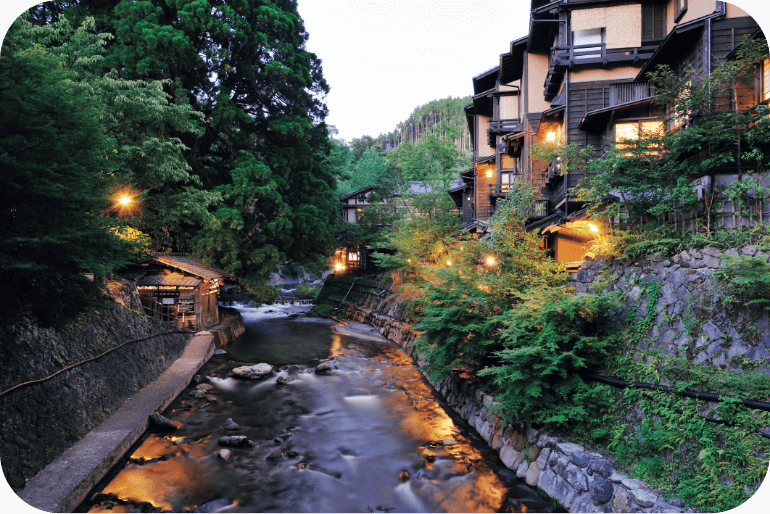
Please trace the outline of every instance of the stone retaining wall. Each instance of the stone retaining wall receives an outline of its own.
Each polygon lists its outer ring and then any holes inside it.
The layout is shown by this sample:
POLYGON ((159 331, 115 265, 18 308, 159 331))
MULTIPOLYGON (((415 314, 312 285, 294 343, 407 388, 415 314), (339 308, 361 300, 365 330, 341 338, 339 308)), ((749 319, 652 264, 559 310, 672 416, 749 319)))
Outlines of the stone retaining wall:
MULTIPOLYGON (((445 397, 448 404, 479 433, 491 447, 499 452, 502 462, 530 485, 539 488, 571 512, 683 512, 685 504, 681 500, 664 499, 641 481, 616 472, 615 468, 600 453, 586 452, 583 447, 541 432, 519 421, 505 422, 499 414, 493 414, 494 398, 476 388, 466 376, 454 372, 440 382, 431 384, 445 397)), ((420 365, 424 363, 411 344, 416 335, 411 326, 382 313, 346 302, 345 317, 374 327, 384 336, 400 346, 420 365)))
MULTIPOLYGON (((18 389, 0 398, 0 464, 11 487, 17 491, 32 477, 66 449, 115 411, 130 397, 157 378, 181 355, 190 337, 188 332, 158 337, 127 345, 96 361, 88 363, 56 376, 52 380, 18 389)), ((146 317, 137 312, 108 302, 83 315, 63 330, 30 328, 21 333, 21 342, 13 352, 6 352, 0 365, 0 392, 23 382, 44 378, 65 367, 100 354, 127 340, 179 329, 170 324, 146 317)))
MULTIPOLYGON (((727 290, 714 279, 713 274, 721 265, 725 255, 735 256, 746 255, 770 262, 770 248, 748 247, 724 251, 711 247, 700 250, 684 251, 667 260, 657 254, 640 261, 624 260, 586 260, 572 279, 571 283, 578 293, 593 292, 597 289, 620 292, 623 298, 622 305, 613 313, 618 321, 625 320, 630 308, 637 309, 637 318, 644 317, 652 300, 650 284, 657 284, 660 289, 659 298, 655 304, 654 325, 644 341, 638 345, 640 349, 656 349, 665 354, 683 356, 697 364, 705 364, 737 371, 744 368, 747 360, 753 363, 770 357, 770 313, 766 309, 727 304, 724 298, 734 292, 727 290)), ((757 366, 752 364, 752 369, 770 371, 769 363, 764 361, 757 366)))

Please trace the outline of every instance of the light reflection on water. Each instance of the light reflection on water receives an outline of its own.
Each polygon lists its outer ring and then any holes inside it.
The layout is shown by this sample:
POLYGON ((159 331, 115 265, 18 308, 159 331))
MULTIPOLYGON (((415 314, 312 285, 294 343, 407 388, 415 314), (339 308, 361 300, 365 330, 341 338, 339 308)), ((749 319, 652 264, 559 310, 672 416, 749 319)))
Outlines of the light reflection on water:
POLYGON ((86 501, 80 511, 105 512, 140 510, 191 511, 202 505, 206 512, 314 512, 415 511, 462 512, 511 511, 516 502, 506 502, 508 495, 529 497, 523 506, 549 508, 499 464, 494 453, 458 418, 452 419, 438 402, 436 395, 414 367, 411 359, 393 344, 365 340, 333 332, 329 321, 287 317, 301 308, 295 307, 272 313, 265 306, 255 309, 240 308, 248 332, 223 348, 228 353, 214 357, 200 372, 214 388, 210 393, 217 401, 188 397, 195 384, 183 392, 164 414, 182 427, 172 435, 150 434, 130 452, 128 462, 118 471, 113 471, 93 492, 105 493, 96 504, 86 501), (231 368, 266 361, 276 366, 276 375, 264 381, 250 382, 227 377, 231 368), (224 435, 246 435, 256 446, 234 449, 228 462, 217 457, 219 438, 224 435), (313 367, 327 358, 335 371, 329 376, 314 375, 313 367), (245 428, 230 433, 222 426, 228 417, 245 428), (455 439, 458 445, 442 446, 443 439, 455 439), (276 384, 277 377, 284 377, 285 385, 276 384))

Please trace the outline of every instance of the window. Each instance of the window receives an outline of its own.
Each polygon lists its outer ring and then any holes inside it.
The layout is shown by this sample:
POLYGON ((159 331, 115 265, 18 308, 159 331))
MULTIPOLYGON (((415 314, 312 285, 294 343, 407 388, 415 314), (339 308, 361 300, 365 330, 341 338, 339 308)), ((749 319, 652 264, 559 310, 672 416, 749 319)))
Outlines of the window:
POLYGON ((687 11, 688 4, 688 0, 674 0, 674 23, 678 23, 687 11))
POLYGON ((765 101, 770 99, 770 59, 765 59, 762 66, 762 84, 761 101, 765 101))
POLYGON ((508 172, 504 172, 500 174, 500 178, 501 182, 500 191, 503 193, 509 192, 511 190, 512 178, 512 174, 508 172))
POLYGON ((663 39, 666 35, 666 4, 642 4, 642 40, 663 39))
MULTIPOLYGON (((635 146, 633 142, 640 139, 640 137, 648 137, 663 134, 663 120, 643 120, 641 121, 636 121, 616 123, 615 128, 615 136, 614 141, 618 150, 628 149, 629 151, 620 154, 624 156, 631 156, 635 146)), ((656 148, 648 152, 644 152, 648 155, 658 152, 656 148)))
POLYGON ((576 59, 598 58, 602 56, 602 46, 589 46, 592 45, 603 45, 606 41, 605 28, 588 29, 573 31, 573 35, 574 57, 576 59))

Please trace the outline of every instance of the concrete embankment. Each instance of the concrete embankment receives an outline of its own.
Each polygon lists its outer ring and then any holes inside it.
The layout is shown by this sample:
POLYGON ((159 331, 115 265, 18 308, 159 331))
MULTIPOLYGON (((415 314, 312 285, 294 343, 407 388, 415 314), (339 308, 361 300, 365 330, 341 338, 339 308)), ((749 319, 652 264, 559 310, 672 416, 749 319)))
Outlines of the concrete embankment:
MULTIPOLYGON (((108 419, 84 435, 29 480, 18 494, 27 503, 39 509, 51 512, 70 512, 84 499, 88 492, 109 470, 144 432, 151 414, 163 411, 190 382, 195 374, 213 354, 215 349, 241 335, 245 331, 240 315, 234 309, 223 309, 220 324, 202 332, 159 337, 128 345, 97 361, 83 365, 52 380, 32 387, 4 405, 4 411, 23 413, 32 418, 30 426, 10 424, 4 419, 2 465, 7 478, 11 481, 6 465, 10 452, 4 452, 15 440, 21 448, 61 443, 58 432, 44 431, 33 439, 32 427, 52 423, 54 419, 77 420, 79 412, 91 408, 90 403, 109 400, 113 410, 108 419), (27 405, 17 404, 30 394, 39 396, 58 395, 59 402, 39 410, 37 402, 27 405), (173 345, 162 338, 175 337, 173 345), (96 395, 89 386, 99 385, 96 395), (144 386, 141 380, 146 380, 149 385, 144 386)), ((146 318, 126 309, 112 307, 114 317, 127 316, 134 326, 149 325, 142 330, 156 333, 173 329, 167 324, 146 318)), ((84 337, 93 336, 103 326, 98 323, 82 327, 84 337)))
MULTIPOLYGON (((556 500, 569 512, 685 512, 685 503, 681 500, 665 498, 640 480, 618 473, 608 458, 599 453, 590 451, 563 438, 555 437, 515 419, 506 419, 494 412, 496 404, 494 397, 482 391, 471 377, 457 372, 453 372, 443 380, 432 384, 445 398, 448 405, 467 421, 492 448, 498 452, 503 463, 531 486, 538 488, 556 500)), ((340 304, 339 321, 354 321, 341 329, 358 335, 367 333, 366 327, 372 327, 388 339, 397 344, 421 366, 425 363, 411 344, 417 335, 410 325, 381 312, 361 306, 372 303, 372 295, 362 294, 356 304, 347 302, 340 304)), ((398 308, 390 303, 387 311, 396 312, 398 308)))

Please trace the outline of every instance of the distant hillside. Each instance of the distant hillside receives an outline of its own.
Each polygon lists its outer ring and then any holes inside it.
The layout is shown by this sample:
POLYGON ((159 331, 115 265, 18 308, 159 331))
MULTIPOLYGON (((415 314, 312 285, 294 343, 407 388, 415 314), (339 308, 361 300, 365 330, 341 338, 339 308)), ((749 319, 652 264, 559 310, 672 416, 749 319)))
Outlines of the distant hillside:
POLYGON ((453 140, 458 149, 464 153, 471 153, 471 142, 463 107, 473 101, 471 96, 459 98, 451 97, 432 101, 416 108, 406 120, 398 124, 394 131, 376 138, 378 145, 386 151, 394 148, 402 142, 415 142, 423 135, 429 133, 435 133, 441 137, 453 140))

